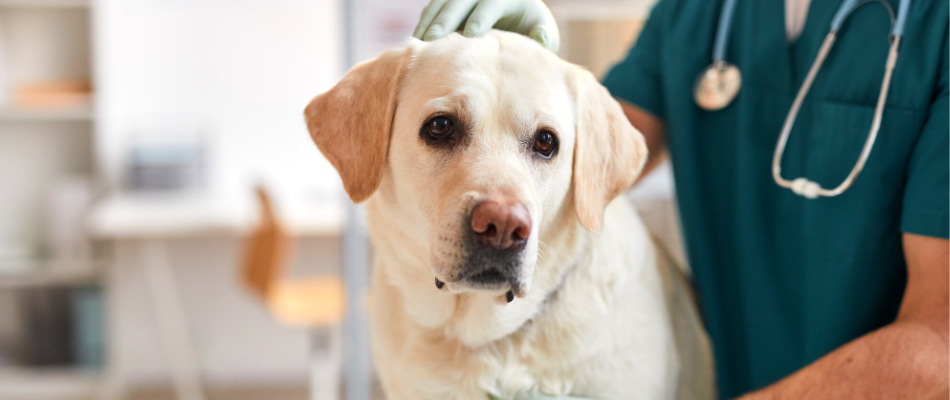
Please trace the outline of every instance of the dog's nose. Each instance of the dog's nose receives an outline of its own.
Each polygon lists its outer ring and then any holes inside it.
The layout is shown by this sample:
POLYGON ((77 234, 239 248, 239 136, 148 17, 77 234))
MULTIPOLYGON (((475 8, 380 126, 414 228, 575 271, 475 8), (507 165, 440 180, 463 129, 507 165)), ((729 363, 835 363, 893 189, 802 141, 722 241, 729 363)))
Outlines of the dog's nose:
POLYGON ((508 249, 524 243, 529 236, 531 229, 531 219, 527 208, 522 204, 504 204, 498 201, 486 200, 476 205, 472 212, 471 226, 478 241, 482 246, 503 249, 508 249))

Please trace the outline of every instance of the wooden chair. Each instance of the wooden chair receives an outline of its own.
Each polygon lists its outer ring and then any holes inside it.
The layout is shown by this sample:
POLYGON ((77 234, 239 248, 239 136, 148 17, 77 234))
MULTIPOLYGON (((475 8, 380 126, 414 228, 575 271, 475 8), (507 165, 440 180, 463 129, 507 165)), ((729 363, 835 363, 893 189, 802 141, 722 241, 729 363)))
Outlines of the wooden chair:
POLYGON ((292 264, 294 241, 280 223, 269 197, 263 189, 257 188, 257 194, 260 204, 260 220, 244 243, 240 277, 247 290, 261 301, 276 320, 290 326, 310 328, 312 332, 311 343, 311 400, 339 400, 339 388, 342 360, 342 331, 341 324, 346 310, 344 285, 339 277, 288 278, 286 274, 288 266, 292 264))

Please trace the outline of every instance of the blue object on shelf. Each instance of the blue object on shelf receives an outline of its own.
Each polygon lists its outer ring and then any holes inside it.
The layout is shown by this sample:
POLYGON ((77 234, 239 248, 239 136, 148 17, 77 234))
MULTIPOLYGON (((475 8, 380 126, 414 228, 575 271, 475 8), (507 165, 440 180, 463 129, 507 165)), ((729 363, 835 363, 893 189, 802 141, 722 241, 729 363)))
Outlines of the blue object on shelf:
POLYGON ((73 332, 73 348, 76 365, 83 368, 98 369, 104 367, 105 347, 105 314, 102 287, 91 285, 75 289, 73 304, 74 327, 73 332))

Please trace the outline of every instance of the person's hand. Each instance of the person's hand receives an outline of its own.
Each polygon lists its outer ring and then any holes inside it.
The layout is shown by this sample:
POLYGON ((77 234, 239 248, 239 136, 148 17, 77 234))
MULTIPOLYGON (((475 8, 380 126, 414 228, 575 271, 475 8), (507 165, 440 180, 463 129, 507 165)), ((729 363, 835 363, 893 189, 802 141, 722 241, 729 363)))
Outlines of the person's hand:
POLYGON ((413 35, 417 39, 428 41, 436 40, 458 30, 465 23, 461 33, 466 37, 480 37, 493 28, 518 33, 532 38, 553 52, 557 52, 559 45, 559 32, 552 14, 541 0, 433 0, 425 8, 413 35))

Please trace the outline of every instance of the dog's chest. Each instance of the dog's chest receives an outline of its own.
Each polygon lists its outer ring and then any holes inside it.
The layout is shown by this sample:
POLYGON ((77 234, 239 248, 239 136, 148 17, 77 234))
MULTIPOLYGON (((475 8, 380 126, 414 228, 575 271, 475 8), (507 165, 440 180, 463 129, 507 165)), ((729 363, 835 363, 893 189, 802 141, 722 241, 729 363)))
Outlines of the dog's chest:
POLYGON ((530 391, 539 390, 545 393, 566 395, 576 391, 578 386, 586 386, 590 383, 589 374, 583 370, 590 362, 600 352, 590 332, 574 335, 553 334, 555 329, 544 330, 545 325, 531 321, 523 329, 507 338, 492 345, 490 349, 483 349, 484 353, 475 357, 490 373, 486 376, 494 378, 482 383, 483 388, 499 394, 501 398, 516 398, 530 391))
POLYGON ((483 365, 489 378, 481 382, 483 389, 493 389, 504 399, 514 399, 535 390, 552 395, 582 395, 594 398, 653 398, 665 398, 668 394, 669 373, 675 350, 663 318, 657 318, 660 314, 646 311, 652 309, 660 311, 663 304, 650 301, 655 299, 638 282, 625 286, 628 294, 618 294, 600 303, 560 298, 549 313, 543 313, 512 335, 481 350, 472 357, 483 365))

